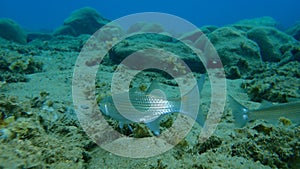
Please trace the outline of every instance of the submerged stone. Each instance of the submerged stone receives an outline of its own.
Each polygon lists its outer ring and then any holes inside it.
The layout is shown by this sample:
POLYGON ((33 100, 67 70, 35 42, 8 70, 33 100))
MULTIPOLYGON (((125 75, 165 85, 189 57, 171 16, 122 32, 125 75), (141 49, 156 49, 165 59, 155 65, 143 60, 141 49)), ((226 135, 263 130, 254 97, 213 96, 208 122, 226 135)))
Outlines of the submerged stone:
MULTIPOLYGON (((247 38, 245 32, 244 32, 232 27, 223 27, 213 31, 210 35, 209 33, 208 37, 216 49, 218 53, 223 65, 228 67, 231 66, 238 66, 240 73, 243 74, 243 71, 246 71, 244 66, 247 65, 254 65, 261 62, 260 49, 258 45, 253 41, 247 38), (242 64, 239 64, 241 61, 246 63, 242 64)), ((229 74, 229 69, 225 72, 229 74)))
POLYGON ((78 36, 82 34, 94 34, 96 31, 109 22, 109 20, 104 18, 94 9, 89 7, 85 7, 80 9, 73 12, 70 17, 67 18, 64 22, 63 26, 57 29, 54 33, 55 36, 61 35, 65 35, 78 36))
POLYGON ((240 30, 247 31, 248 31, 253 28, 261 26, 272 27, 274 28, 278 26, 279 25, 277 21, 273 18, 268 16, 264 16, 264 17, 249 19, 245 19, 237 22, 232 25, 234 27, 240 30))
POLYGON ((295 39, 288 35, 283 32, 279 31, 278 29, 267 27, 258 27, 253 29, 248 32, 247 33, 248 38, 254 41, 259 45, 262 58, 263 61, 276 62, 278 62, 284 58, 282 56, 283 54, 280 50, 281 47, 286 44, 291 43, 296 43, 295 39))
POLYGON ((22 44, 26 44, 27 42, 27 36, 21 27, 14 21, 10 19, 6 18, 2 19, 0 19, 0 37, 1 37, 8 40, 16 42, 22 44))

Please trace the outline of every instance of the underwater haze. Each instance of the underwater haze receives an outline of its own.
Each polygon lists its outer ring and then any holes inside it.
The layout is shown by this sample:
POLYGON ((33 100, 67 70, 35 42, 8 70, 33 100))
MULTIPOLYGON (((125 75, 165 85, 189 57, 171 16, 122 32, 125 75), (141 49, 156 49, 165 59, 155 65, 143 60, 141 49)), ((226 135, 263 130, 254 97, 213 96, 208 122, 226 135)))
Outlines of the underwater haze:
POLYGON ((191 169, 300 169, 300 0, 154 0, 150 1, 132 0, 0 0, 0 169, 86 169, 105 168, 172 169, 176 168, 191 169))
POLYGON ((24 27, 28 29, 54 29, 63 23, 63 20, 70 15, 72 11, 87 6, 95 8, 103 16, 111 20, 134 13, 143 12, 161 12, 176 15, 185 19, 199 27, 205 25, 213 25, 220 26, 236 22, 242 19, 246 19, 265 16, 270 16, 272 17, 285 27, 290 26, 300 19, 299 5, 300 7, 300 1, 296 0, 272 0, 225 0, 208 0, 204 1, 196 0, 179 1, 167 0, 162 1, 160 0, 142 1, 138 0, 123 1, 117 0, 104 1, 98 0, 53 0, 49 1, 31 0, 21 1, 23 0, 0 0, 0 17, 7 17, 16 21, 24 27))

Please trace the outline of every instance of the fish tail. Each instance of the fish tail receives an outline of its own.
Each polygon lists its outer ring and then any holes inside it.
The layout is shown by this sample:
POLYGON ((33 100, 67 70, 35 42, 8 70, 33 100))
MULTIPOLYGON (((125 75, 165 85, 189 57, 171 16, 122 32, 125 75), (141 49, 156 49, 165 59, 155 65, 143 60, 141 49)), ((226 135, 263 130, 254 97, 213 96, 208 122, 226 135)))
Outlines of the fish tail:
POLYGON ((248 117, 249 109, 247 108, 241 104, 231 96, 229 94, 229 98, 230 108, 231 106, 233 117, 234 115, 235 124, 237 127, 241 127, 245 126, 249 119, 248 117))
POLYGON ((203 115, 202 109, 200 107, 197 115, 196 121, 199 125, 203 127, 204 125, 205 119, 203 115))

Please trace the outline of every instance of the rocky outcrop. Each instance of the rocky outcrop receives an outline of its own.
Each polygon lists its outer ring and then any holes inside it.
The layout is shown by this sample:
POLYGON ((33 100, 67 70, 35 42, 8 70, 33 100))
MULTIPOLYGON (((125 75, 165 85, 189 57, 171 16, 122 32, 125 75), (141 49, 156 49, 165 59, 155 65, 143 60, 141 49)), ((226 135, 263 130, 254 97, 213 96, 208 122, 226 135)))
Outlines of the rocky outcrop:
POLYGON ((27 40, 27 36, 21 27, 14 21, 10 19, 4 18, 5 19, 0 19, 0 37, 1 37, 8 40, 16 42, 21 44, 25 44, 27 43, 26 38, 27 40))
POLYGON ((54 32, 54 36, 63 35, 78 36, 82 34, 94 34, 96 31, 109 22, 110 21, 104 18, 94 9, 89 7, 85 7, 80 9, 73 12, 70 17, 69 17, 65 20, 63 25, 54 32))
POLYGON ((279 25, 277 21, 273 18, 268 16, 263 17, 250 19, 248 19, 242 20, 231 25, 231 26, 236 28, 240 30, 247 31, 248 31, 253 28, 263 26, 267 27, 271 27, 275 28, 279 25))
MULTIPOLYGON (((281 50, 284 45, 291 43, 296 43, 295 39, 288 35, 283 32, 282 32, 277 29, 269 27, 258 27, 252 29, 248 32, 247 33, 248 38, 256 42, 259 46, 262 58, 263 61, 278 62, 282 60, 284 55, 283 55, 285 51, 281 50)), ((286 49, 284 50, 288 50, 290 49, 286 49)))
POLYGON ((226 65, 236 65, 236 64, 240 59, 250 61, 259 61, 260 59, 260 50, 258 45, 253 41, 247 38, 245 33, 244 32, 232 27, 223 27, 218 29, 213 32, 208 36, 211 42, 214 46, 218 52, 223 64, 226 65))

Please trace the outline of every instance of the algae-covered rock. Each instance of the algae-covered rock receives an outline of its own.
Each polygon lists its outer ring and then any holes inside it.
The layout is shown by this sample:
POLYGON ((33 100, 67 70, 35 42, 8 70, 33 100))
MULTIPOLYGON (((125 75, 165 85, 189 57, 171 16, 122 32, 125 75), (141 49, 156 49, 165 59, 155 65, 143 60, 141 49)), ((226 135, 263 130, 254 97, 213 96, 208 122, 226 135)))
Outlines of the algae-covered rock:
POLYGON ((208 35, 209 34, 217 29, 218 29, 218 27, 213 25, 205 25, 207 26, 202 26, 200 29, 203 33, 208 35))
POLYGON ((24 82, 28 79, 25 76, 25 74, 31 74, 42 71, 43 67, 43 63, 39 61, 37 61, 32 57, 24 56, 23 54, 19 54, 15 52, 12 52, 0 51, 0 64, 1 62, 0 71, 0 79, 1 81, 12 82, 24 82))
POLYGON ((226 65, 232 65, 232 63, 236 63, 237 62, 239 58, 252 60, 257 61, 261 60, 260 59, 259 47, 254 41, 247 39, 246 34, 243 32, 231 27, 223 27, 218 29, 213 32, 208 36, 211 42, 214 46, 218 52, 223 64, 226 65))
POLYGON ((300 62, 300 43, 298 42, 294 43, 290 43, 282 45, 280 49, 281 53, 283 53, 283 58, 279 63, 279 65, 283 65, 288 63, 292 61, 296 61, 300 62))
POLYGON ((286 30, 286 33, 292 36, 297 40, 299 41, 300 39, 300 22, 298 22, 298 23, 286 30))
POLYGON ((119 39, 123 36, 124 36, 125 33, 120 26, 111 24, 110 24, 108 25, 107 25, 101 28, 97 33, 101 34, 101 36, 97 37, 100 39, 98 40, 104 41, 108 43, 110 43, 112 41, 119 39))
POLYGON ((164 31, 163 27, 161 25, 154 23, 148 23, 140 22, 135 24, 134 24, 129 28, 127 32, 129 33, 138 32, 146 32, 159 33, 164 31))
POLYGON ((109 52, 109 56, 114 63, 119 64, 124 59, 133 53, 137 54, 135 56, 139 55, 137 59, 133 60, 131 65, 133 69, 138 69, 142 68, 146 64, 150 64, 161 65, 164 59, 165 69, 169 69, 174 70, 180 74, 186 72, 186 67, 177 63, 177 58, 181 59, 188 65, 191 70, 198 72, 205 72, 204 67, 201 63, 200 59, 193 52, 190 48, 181 42, 169 36, 160 34, 152 34, 148 33, 150 34, 145 34, 135 35, 122 41, 113 47, 109 52), (150 49, 153 48, 160 50, 151 50, 151 52, 147 51, 143 52, 142 50, 150 49), (136 52, 140 51, 140 53, 136 53, 136 52), (177 57, 174 57, 176 53, 177 57))
POLYGON ((222 143, 222 139, 216 136, 211 136, 209 139, 202 143, 197 143, 196 147, 195 145, 195 150, 199 151, 197 153, 201 154, 208 151, 209 150, 216 148, 218 148, 222 143))
POLYGON ((64 126, 66 131, 67 129, 69 134, 54 134, 54 132, 48 134, 39 123, 39 118, 19 118, 19 119, 6 128, 0 131, 1 132, 9 132, 11 136, 10 140, 6 139, 0 139, 1 144, 0 145, 1 150, 6 153, 0 153, 0 166, 4 168, 69 168, 67 167, 76 168, 84 168, 83 165, 84 161, 85 161, 83 153, 87 154, 84 149, 85 141, 82 140, 83 136, 80 132, 80 130, 75 127, 68 126, 64 126))
POLYGON ((297 168, 299 165, 300 154, 299 143, 299 137, 300 135, 299 128, 277 127, 273 127, 263 123, 260 123, 251 125, 251 129, 240 129, 236 130, 236 135, 235 139, 238 139, 239 141, 232 144, 231 147, 231 155, 234 156, 243 157, 247 159, 251 159, 254 161, 258 161, 264 165, 268 166, 272 168, 297 168))
POLYGON ((21 73, 30 74, 41 71, 42 69, 43 64, 40 62, 35 62, 33 58, 27 58, 29 59, 17 60, 16 60, 9 65, 9 70, 11 70, 13 72, 21 73))
MULTIPOLYGON (((242 74, 246 71, 247 67, 246 68, 243 66, 247 65, 251 66, 261 62, 260 57, 260 50, 258 45, 253 41, 247 38, 245 33, 232 27, 223 27, 214 31, 208 35, 208 37, 216 49, 218 53, 223 65, 226 66, 238 66, 240 73, 242 74), (240 62, 244 62, 244 64, 237 64, 240 62)), ((240 78, 238 77, 231 77, 234 78, 240 78)), ((229 71, 224 70, 228 73, 229 71)))
POLYGON ((94 9, 89 7, 85 7, 80 9, 73 12, 70 17, 67 18, 64 22, 63 26, 57 29, 54 33, 55 36, 61 35, 65 35, 78 36, 82 34, 94 34, 96 31, 109 22, 110 21, 104 18, 94 9))
POLYGON ((262 58, 263 61, 276 62, 280 61, 284 58, 282 57, 283 53, 279 49, 285 44, 291 43, 295 43, 295 39, 288 35, 274 28, 268 27, 259 27, 251 29, 247 34, 248 38, 254 41, 259 45, 262 58))
POLYGON ((237 22, 232 25, 230 25, 240 30, 247 31, 253 28, 261 26, 272 27, 274 28, 278 26, 279 25, 277 21, 273 18, 268 16, 264 16, 264 17, 249 19, 242 20, 237 22))
POLYGON ((139 138, 150 137, 152 135, 148 128, 144 125, 142 125, 136 124, 133 130, 133 137, 135 138, 139 138))
POLYGON ((190 32, 188 32, 182 35, 179 39, 185 41, 190 41, 194 43, 200 38, 201 35, 202 37, 203 33, 201 29, 201 31, 197 30, 190 32))
POLYGON ((10 96, 0 95, 0 107, 1 117, 3 118, 0 118, 1 119, 3 120, 11 116, 18 118, 22 113, 26 111, 26 107, 29 105, 24 104, 22 105, 20 101, 14 96, 10 96))
POLYGON ((0 37, 1 37, 8 40, 16 42, 22 44, 26 44, 27 42, 27 36, 21 27, 14 21, 10 19, 6 18, 2 19, 0 19, 0 37))
POLYGON ((300 96, 299 90, 300 78, 299 80, 300 74, 300 62, 296 61, 292 61, 282 66, 279 66, 275 63, 270 64, 259 67, 253 68, 250 72, 248 78, 252 80, 245 81, 242 85, 242 89, 243 87, 247 92, 249 97, 254 101, 259 101, 266 100, 274 102, 287 102, 289 98, 299 98, 300 96))

